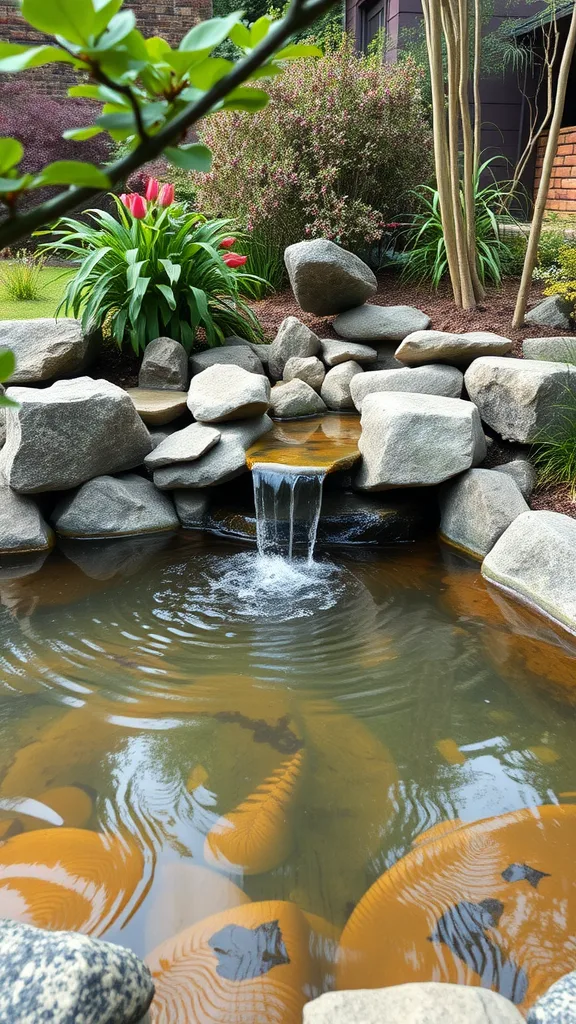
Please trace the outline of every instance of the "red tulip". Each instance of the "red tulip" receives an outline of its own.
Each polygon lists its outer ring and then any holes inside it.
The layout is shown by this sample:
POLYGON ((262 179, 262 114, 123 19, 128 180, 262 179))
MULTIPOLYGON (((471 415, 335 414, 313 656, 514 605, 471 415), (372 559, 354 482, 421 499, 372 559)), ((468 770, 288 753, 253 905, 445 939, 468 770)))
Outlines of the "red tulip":
POLYGON ((129 197, 132 201, 130 207, 130 211, 135 219, 144 219, 147 212, 147 207, 144 198, 138 194, 134 194, 129 197))
POLYGON ((231 249, 236 242, 236 238, 232 237, 225 237, 220 243, 219 247, 223 249, 231 249))
POLYGON ((147 181, 145 196, 146 200, 150 201, 154 201, 158 197, 159 189, 159 182, 157 179, 150 177, 147 181))
POLYGON ((227 252, 222 255, 223 260, 230 269, 235 269, 243 265, 247 262, 248 257, 234 252, 227 252))
POLYGON ((168 207, 174 202, 175 194, 174 185, 165 183, 161 186, 158 197, 158 204, 162 207, 168 207))
POLYGON ((121 193, 119 197, 120 200, 124 206, 128 207, 128 195, 124 193, 121 193))

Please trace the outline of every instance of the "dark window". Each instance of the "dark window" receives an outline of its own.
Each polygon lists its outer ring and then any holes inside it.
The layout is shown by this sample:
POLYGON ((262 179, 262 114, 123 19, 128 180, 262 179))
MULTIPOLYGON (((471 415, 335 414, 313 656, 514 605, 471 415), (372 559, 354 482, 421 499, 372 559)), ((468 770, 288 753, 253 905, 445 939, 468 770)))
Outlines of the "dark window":
POLYGON ((377 0, 377 2, 364 6, 362 10, 362 49, 366 51, 369 45, 379 32, 385 29, 386 25, 387 4, 387 0, 377 0))

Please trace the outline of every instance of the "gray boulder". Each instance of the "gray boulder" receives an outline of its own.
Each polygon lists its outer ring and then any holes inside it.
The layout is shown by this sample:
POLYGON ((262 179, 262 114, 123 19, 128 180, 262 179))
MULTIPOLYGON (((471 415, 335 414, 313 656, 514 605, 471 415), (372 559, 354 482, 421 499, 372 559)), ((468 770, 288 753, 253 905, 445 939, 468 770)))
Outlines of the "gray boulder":
POLYGON ((83 1021, 92 1024, 114 1024, 143 1021, 154 995, 154 987, 148 967, 128 949, 73 932, 45 931, 17 921, 1 920, 0 925, 0 1021, 12 1024, 26 1024, 49 1021, 53 1024, 78 1024, 83 1021))
POLYGON ((163 426, 174 421, 187 412, 187 392, 162 389, 146 389, 138 387, 129 389, 126 391, 143 422, 150 426, 163 426))
POLYGON ((193 353, 190 358, 190 366, 193 374, 197 374, 209 367, 216 365, 232 365, 239 366, 249 372, 262 375, 264 371, 262 363, 260 359, 246 341, 242 343, 240 339, 228 339, 229 343, 200 352, 193 353))
POLYGON ((380 393, 367 395, 363 400, 361 422, 362 430, 358 446, 363 457, 356 484, 360 489, 371 491, 385 490, 394 487, 433 486, 461 473, 482 461, 486 452, 485 440, 477 408, 471 403, 458 399, 410 393, 380 393))
POLYGON ((270 406, 270 383, 266 378, 248 371, 237 365, 213 365, 193 377, 188 394, 188 408, 196 420, 211 423, 250 418, 264 414, 270 406))
POLYGON ((566 401, 566 388, 576 389, 576 371, 566 364, 550 362, 499 357, 481 357, 473 362, 465 373, 465 383, 470 399, 478 406, 482 420, 506 440, 529 443, 535 439, 541 430, 555 422, 561 414, 560 406, 566 401))
POLYGON ((512 341, 496 334, 482 331, 459 334, 430 330, 421 330, 407 336, 396 351, 396 359, 409 366, 418 366, 429 363, 447 363, 467 366, 477 357, 489 355, 502 355, 512 350, 512 341))
POLYGON ((523 355, 525 359, 541 360, 555 362, 576 363, 576 335, 562 336, 538 338, 528 338, 524 340, 522 347, 523 355))
POLYGON ((329 339, 323 339, 321 342, 323 360, 328 367, 333 367, 341 363, 353 360, 357 363, 363 365, 377 362, 378 357, 378 351, 368 346, 344 341, 336 341, 329 339))
POLYGON ((65 497, 56 507, 51 518, 56 532, 60 535, 79 538, 139 535, 173 530, 178 528, 179 521, 170 498, 159 492, 151 481, 136 474, 129 473, 117 477, 106 475, 88 481, 73 494, 65 497))
POLYGON ((208 497, 204 492, 197 490, 175 490, 173 495, 176 509, 181 525, 185 529, 203 529, 206 524, 210 501, 208 497))
POLYGON ((392 341, 399 342, 414 332, 428 329, 431 320, 425 313, 411 306, 383 306, 366 304, 356 309, 353 309, 337 317, 332 326, 340 337, 359 341, 388 342, 392 341))
POLYGON ((503 474, 509 475, 514 479, 524 498, 527 499, 531 496, 535 486, 537 478, 537 473, 535 468, 528 459, 518 458, 504 464, 493 467, 494 471, 503 474))
POLYGON ((374 274, 368 266, 355 255, 327 239, 315 239, 292 244, 285 249, 284 258, 291 286, 297 301, 303 310, 319 316, 334 315, 361 305, 377 291, 377 282, 374 274))
POLYGON ((514 479, 509 475, 495 472, 491 470, 474 468, 469 470, 456 480, 443 487, 440 496, 441 521, 440 530, 443 537, 465 551, 482 558, 489 552, 502 534, 518 515, 528 511, 528 507, 514 479))
POLYGON ((270 343, 256 343, 248 342, 249 346, 256 355, 257 355, 264 367, 268 366, 270 350, 270 343))
POLYGON ((315 390, 319 391, 322 385, 325 375, 325 369, 321 360, 314 356, 308 357, 292 357, 286 361, 283 373, 283 381, 289 381, 295 379, 300 379, 306 383, 315 390))
POLYGON ((412 368, 406 367, 398 369, 370 370, 354 380, 351 385, 351 393, 354 405, 361 412, 363 398, 368 394, 380 392, 405 392, 431 394, 454 398, 461 397, 463 382, 463 374, 455 367, 440 365, 430 365, 412 368))
MULTIPOLYGON (((5 442, 6 438, 6 411, 4 408, 0 408, 0 449, 2 448, 5 442)), ((5 395, 6 391, 4 385, 0 384, 0 396, 5 395)))
POLYGON ((220 441, 220 431, 216 428, 197 422, 169 435, 158 444, 144 460, 145 466, 149 469, 154 469, 177 462, 192 461, 200 457, 220 441))
POLYGON ((320 339, 308 327, 295 317, 289 316, 282 323, 274 340, 269 347, 269 359, 268 364, 270 375, 275 380, 281 379, 285 365, 289 358, 294 356, 303 357, 316 356, 320 350, 320 339))
POLYGON ((219 428, 221 436, 219 443, 197 460, 163 467, 154 471, 154 484, 161 490, 189 488, 194 489, 213 486, 235 478, 247 470, 246 463, 246 451, 257 439, 273 427, 273 422, 266 414, 256 419, 243 422, 224 424, 219 428))
POLYGON ((323 414, 327 411, 324 401, 310 385, 297 377, 286 382, 277 383, 271 390, 271 412, 277 418, 283 419, 298 418, 306 416, 323 414))
POLYGON ((557 980, 539 1000, 532 1006, 527 1015, 526 1024, 576 1024, 576 971, 572 971, 557 980))
POLYGON ((528 511, 514 520, 483 561, 482 573, 486 579, 501 586, 518 599, 536 608, 572 631, 576 631, 576 589, 574 585, 576 570, 576 520, 559 513, 548 511, 528 511))
POLYGON ((0 348, 9 348, 14 352, 16 359, 16 369, 10 380, 10 384, 25 384, 46 381, 56 377, 73 375, 83 370, 88 363, 96 340, 84 334, 79 320, 65 318, 57 320, 53 318, 40 318, 35 320, 8 320, 0 321, 0 348))
POLYGON ((303 1024, 521 1024, 524 1018, 511 1002, 495 992, 482 988, 445 983, 423 982, 392 986, 382 989, 377 989, 329 992, 306 1004, 303 1013, 303 1024))
POLYGON ((524 319, 526 323, 540 325, 567 330, 572 326, 572 322, 570 318, 571 306, 561 296, 553 295, 545 298, 529 311, 526 314, 524 319))
POLYGON ((0 480, 0 554, 47 551, 53 546, 53 535, 51 530, 44 520, 35 502, 31 499, 18 494, 11 489, 8 485, 0 480))
POLYGON ((187 354, 183 346, 173 339, 166 337, 159 337, 150 342, 145 350, 138 379, 139 387, 147 389, 161 389, 183 391, 187 389, 189 379, 187 354))
POLYGON ((358 375, 364 376, 362 367, 353 360, 338 364, 328 371, 324 380, 321 391, 321 397, 329 409, 335 410, 354 409, 354 404, 351 394, 351 384, 358 375))
POLYGON ((96 476, 128 470, 139 466, 152 448, 149 434, 127 393, 110 382, 86 377, 68 381, 60 381, 45 389, 9 388, 9 396, 19 402, 19 408, 10 410, 7 419, 7 440, 0 456, 1 468, 10 486, 23 493, 70 489, 96 476))

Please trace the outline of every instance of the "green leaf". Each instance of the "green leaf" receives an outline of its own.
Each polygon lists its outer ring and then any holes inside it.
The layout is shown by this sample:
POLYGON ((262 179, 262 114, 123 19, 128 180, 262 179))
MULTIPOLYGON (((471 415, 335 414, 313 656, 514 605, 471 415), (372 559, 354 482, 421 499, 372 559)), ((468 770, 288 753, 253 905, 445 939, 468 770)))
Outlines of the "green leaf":
POLYGON ((74 58, 58 47, 46 45, 29 48, 24 45, 0 42, 0 72, 7 73, 15 73, 28 68, 32 68, 51 63, 60 62, 75 63, 74 58))
POLYGON ((0 177, 0 193, 9 193, 19 191, 27 187, 32 181, 32 175, 28 174, 18 177, 0 177))
POLYGON ((187 103, 195 103, 205 95, 205 90, 189 87, 184 89, 179 93, 178 100, 181 100, 187 103))
POLYGON ((19 403, 16 402, 9 398, 4 395, 0 395, 0 408, 19 408, 19 403))
POLYGON ((181 265, 175 264, 169 259, 159 259, 159 263, 165 270, 171 285, 178 282, 180 278, 182 269, 181 265))
POLYGON ((232 13, 226 17, 209 19, 196 25, 184 36, 179 45, 179 51, 193 51, 205 49, 211 50, 228 37, 231 31, 241 20, 243 16, 242 10, 232 13))
POLYGON ((92 4, 91 0, 22 0, 22 15, 33 27, 50 35, 60 35, 74 43, 82 44, 87 42, 89 37, 94 31, 96 20, 96 13, 92 4))
POLYGON ((231 41, 237 46, 242 49, 250 49, 252 45, 251 40, 251 32, 245 25, 239 22, 232 28, 228 34, 231 41))
POLYGON ((265 15, 254 22, 250 29, 250 42, 252 49, 267 36, 273 20, 270 16, 265 15))
POLYGON ((46 166, 38 175, 34 176, 32 187, 36 188, 51 185, 68 185, 85 186, 106 189, 110 187, 110 178, 96 166, 90 163, 69 160, 67 161, 56 161, 46 166))
POLYGON ((110 49, 116 46, 130 34, 134 30, 136 23, 135 14, 130 10, 125 10, 115 15, 112 19, 106 31, 100 37, 96 49, 97 51, 110 49))
POLYGON ((176 301, 172 289, 166 285, 162 284, 156 284, 157 290, 163 295, 167 302, 171 310, 176 310, 176 301))
POLYGON ((234 63, 223 58, 214 58, 208 57, 195 66, 191 67, 188 73, 188 79, 191 86, 202 90, 207 91, 218 81, 227 75, 235 67, 234 63))
POLYGON ((322 50, 315 45, 300 43, 295 43, 287 46, 275 53, 274 58, 276 60, 283 59, 281 60, 311 57, 322 57, 322 50))
POLYGON ((268 63, 258 68, 250 75, 248 80, 257 80, 265 78, 280 77, 283 73, 282 68, 281 68, 273 63, 268 63))
POLYGON ((97 126, 89 126, 82 128, 68 129, 62 133, 62 137, 67 140, 84 141, 89 139, 101 133, 103 129, 97 126))
POLYGON ((204 61, 210 53, 209 49, 194 51, 172 51, 163 58, 166 64, 181 78, 187 74, 190 68, 204 61))
POLYGON ((3 174, 19 164, 24 154, 24 149, 20 141, 10 137, 0 137, 0 174, 3 174))
POLYGON ((166 157, 173 165, 186 170, 192 170, 205 173, 210 171, 212 164, 212 153, 208 147, 199 143, 182 145, 181 147, 168 147, 164 152, 166 157))
POLYGON ((10 350, 4 350, 0 352, 0 381, 6 381, 13 375, 16 365, 16 361, 14 353, 10 350))
POLYGON ((93 31, 96 36, 100 35, 108 25, 114 16, 121 8, 123 0, 93 0, 93 5, 96 12, 94 22, 93 31))
POLYGON ((227 95, 222 105, 222 109, 237 110, 241 110, 250 112, 254 112, 264 108, 269 103, 269 96, 264 90, 247 87, 239 87, 227 95))
POLYGON ((141 269, 147 264, 148 260, 143 260, 141 261, 133 262, 129 265, 126 273, 127 285, 128 290, 132 291, 136 288, 141 269))

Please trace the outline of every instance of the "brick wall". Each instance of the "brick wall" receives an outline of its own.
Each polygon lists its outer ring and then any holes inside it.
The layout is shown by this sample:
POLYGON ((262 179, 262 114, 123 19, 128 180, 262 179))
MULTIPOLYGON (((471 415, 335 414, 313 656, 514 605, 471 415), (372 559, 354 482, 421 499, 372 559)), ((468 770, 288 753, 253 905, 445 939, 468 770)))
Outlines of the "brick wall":
MULTIPOLYGON (((576 213, 576 127, 561 128, 557 153, 554 161, 551 180, 546 209, 552 211, 568 213, 576 213)), ((535 197, 540 180, 547 135, 539 139, 537 151, 534 190, 535 197)))
MULTIPOLYGON (((172 45, 176 44, 193 24, 212 15, 212 0, 146 0, 128 0, 127 6, 135 11, 138 29, 146 36, 160 35, 172 45)), ((77 80, 67 65, 56 64, 30 70, 17 77, 19 81, 27 80, 28 86, 34 91, 56 96, 65 94, 66 88, 77 80)), ((19 13, 17 0, 0 1, 0 40, 35 45, 47 41, 45 36, 29 27, 19 13)))

